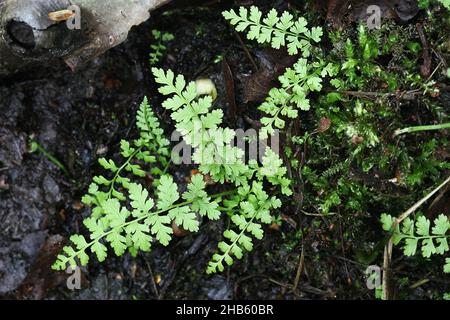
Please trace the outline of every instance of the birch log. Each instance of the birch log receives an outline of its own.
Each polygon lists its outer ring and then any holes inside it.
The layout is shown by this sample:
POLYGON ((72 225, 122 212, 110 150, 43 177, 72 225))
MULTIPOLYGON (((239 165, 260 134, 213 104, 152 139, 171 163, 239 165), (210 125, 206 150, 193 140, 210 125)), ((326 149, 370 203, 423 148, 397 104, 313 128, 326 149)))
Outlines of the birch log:
POLYGON ((129 31, 132 27, 141 23, 148 19, 151 11, 171 1, 172 0, 0 0, 0 78, 24 71, 31 66, 51 63, 56 59, 62 59, 73 69, 126 40, 129 31), (81 9, 69 22, 75 22, 71 28, 65 20, 65 15, 57 12, 66 13, 69 7, 81 9), (57 13, 49 16, 49 13, 57 13))

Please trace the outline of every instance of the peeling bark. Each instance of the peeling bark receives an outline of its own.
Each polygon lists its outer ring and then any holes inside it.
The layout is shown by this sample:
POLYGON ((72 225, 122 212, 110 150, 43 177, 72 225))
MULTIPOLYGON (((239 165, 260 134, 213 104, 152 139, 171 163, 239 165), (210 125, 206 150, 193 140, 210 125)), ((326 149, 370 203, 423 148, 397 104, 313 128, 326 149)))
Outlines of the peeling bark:
POLYGON ((141 23, 149 18, 149 12, 172 0, 0 0, 0 77, 8 76, 21 71, 32 65, 50 63, 56 59, 62 59, 73 69, 126 40, 129 31, 132 27, 141 23), (81 10, 80 15, 81 29, 70 29, 64 21, 53 21, 49 18, 48 13, 66 9, 71 5, 77 5, 81 10))

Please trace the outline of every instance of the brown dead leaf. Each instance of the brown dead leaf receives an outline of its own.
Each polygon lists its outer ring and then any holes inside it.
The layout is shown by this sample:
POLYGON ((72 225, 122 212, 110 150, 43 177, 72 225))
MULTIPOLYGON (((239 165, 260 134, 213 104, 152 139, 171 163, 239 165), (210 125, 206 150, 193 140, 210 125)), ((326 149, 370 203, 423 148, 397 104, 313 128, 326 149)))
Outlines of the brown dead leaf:
POLYGON ((242 78, 243 94, 243 99, 245 103, 252 102, 260 102, 266 97, 270 89, 277 86, 277 78, 282 74, 284 70, 292 65, 297 59, 297 57, 289 55, 281 50, 267 49, 262 51, 257 52, 256 55, 259 65, 259 71, 251 75, 242 78))
MULTIPOLYGON (((48 238, 47 240, 40 250, 27 276, 17 291, 17 299, 28 299, 39 300, 45 297, 46 292, 54 288, 63 283, 67 280, 68 275, 63 272, 56 273, 55 271, 51 269, 51 265, 55 262, 57 254, 60 253, 66 241, 62 236, 55 235, 48 238)), ((81 283, 85 285, 87 281, 82 272, 81 283)))
MULTIPOLYGON (((186 177, 185 180, 187 183, 191 183, 191 180, 192 176, 199 174, 203 174, 197 169, 192 169, 190 172, 190 176, 186 177)), ((206 174, 207 175, 203 175, 203 180, 205 181, 206 185, 212 185, 216 183, 212 180, 212 179, 210 175, 206 174)))
POLYGON ((181 227, 179 226, 173 221, 172 224, 173 235, 176 237, 184 237, 188 235, 189 233, 189 231, 187 231, 181 227))

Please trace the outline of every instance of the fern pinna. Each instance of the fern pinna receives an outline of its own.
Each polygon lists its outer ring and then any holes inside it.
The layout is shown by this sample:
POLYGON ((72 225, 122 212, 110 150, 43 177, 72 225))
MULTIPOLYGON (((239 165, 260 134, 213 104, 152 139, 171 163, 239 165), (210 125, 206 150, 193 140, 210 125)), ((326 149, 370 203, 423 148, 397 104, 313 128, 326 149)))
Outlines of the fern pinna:
POLYGON ((310 110, 310 102, 307 97, 310 92, 318 92, 322 90, 322 78, 336 75, 339 67, 319 59, 312 63, 307 60, 314 48, 312 44, 320 42, 323 32, 321 27, 307 28, 308 22, 302 17, 296 19, 287 10, 280 16, 274 8, 265 17, 257 7, 253 6, 248 10, 242 6, 237 13, 233 10, 225 11, 222 15, 240 32, 246 32, 248 39, 255 40, 261 44, 268 43, 272 48, 277 49, 285 47, 289 55, 296 55, 301 53, 302 57, 291 68, 287 68, 284 74, 279 77, 280 87, 271 89, 266 100, 258 109, 268 115, 261 119, 262 127, 260 136, 265 137, 273 134, 275 129, 284 129, 286 121, 282 118, 294 119, 298 117, 299 110, 306 111, 310 110))

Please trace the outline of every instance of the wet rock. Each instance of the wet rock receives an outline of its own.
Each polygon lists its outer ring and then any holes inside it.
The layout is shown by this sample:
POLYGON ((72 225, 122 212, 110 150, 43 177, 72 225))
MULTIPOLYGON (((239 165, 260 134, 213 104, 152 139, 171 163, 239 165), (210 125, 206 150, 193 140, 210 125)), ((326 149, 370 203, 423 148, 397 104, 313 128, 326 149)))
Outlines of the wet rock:
POLYGON ((41 232, 35 237, 38 237, 37 241, 33 241, 33 237, 28 236, 23 242, 26 247, 32 247, 30 252, 33 256, 32 259, 34 262, 30 268, 26 278, 23 281, 17 291, 16 298, 23 299, 41 299, 46 295, 47 291, 54 288, 61 283, 67 280, 70 275, 66 274, 63 272, 54 272, 51 267, 55 260, 55 257, 61 250, 66 241, 62 236, 58 235, 50 236, 45 242, 46 232, 41 232))
POLYGON ((43 127, 41 132, 39 135, 39 141, 42 143, 47 145, 51 145, 55 141, 57 137, 56 128, 55 129, 56 123, 46 122, 43 127))
POLYGON ((8 293, 16 289, 25 278, 27 274, 27 257, 22 253, 14 252, 9 248, 0 248, 0 295, 8 293))
POLYGON ((232 297, 232 290, 229 285, 227 281, 224 277, 220 276, 216 276, 212 278, 208 284, 209 288, 207 290, 206 288, 207 296, 208 298, 214 300, 230 300, 232 297))
POLYGON ((11 199, 11 193, 18 189, 14 186, 12 192, 10 191, 8 196, 2 196, 5 198, 0 203, 0 220, 3 226, 3 231, 0 237, 0 243, 4 241, 7 242, 8 237, 12 240, 21 240, 24 236, 30 232, 34 232, 39 230, 43 217, 42 208, 38 208, 30 199, 11 199))
POLYGON ((45 194, 45 200, 49 203, 53 204, 59 202, 61 199, 61 193, 60 189, 58 185, 55 181, 50 175, 46 175, 43 181, 42 186, 43 190, 45 194))
POLYGON ((19 247, 21 251, 25 253, 28 257, 33 258, 35 257, 44 242, 47 235, 47 231, 39 231, 34 233, 26 235, 25 237, 20 243, 19 247))
POLYGON ((381 0, 360 0, 356 1, 352 0, 315 0, 318 7, 327 7, 327 19, 333 23, 337 27, 342 27, 346 21, 348 13, 350 16, 350 21, 366 21, 374 13, 373 9, 376 8, 380 10, 381 17, 384 19, 396 19, 405 22, 411 20, 418 14, 419 10, 417 0, 395 0, 391 1, 381 0))
POLYGON ((10 246, 0 247, 0 294, 4 294, 16 289, 26 277, 28 273, 28 261, 34 258, 45 240, 46 232, 39 231, 28 235, 21 241, 17 241, 9 244, 10 246))
POLYGON ((103 273, 96 276, 92 281, 88 288, 80 290, 73 291, 75 298, 85 300, 120 300, 129 299, 128 294, 124 285, 124 281, 122 276, 117 274, 111 273, 107 274, 103 273))

